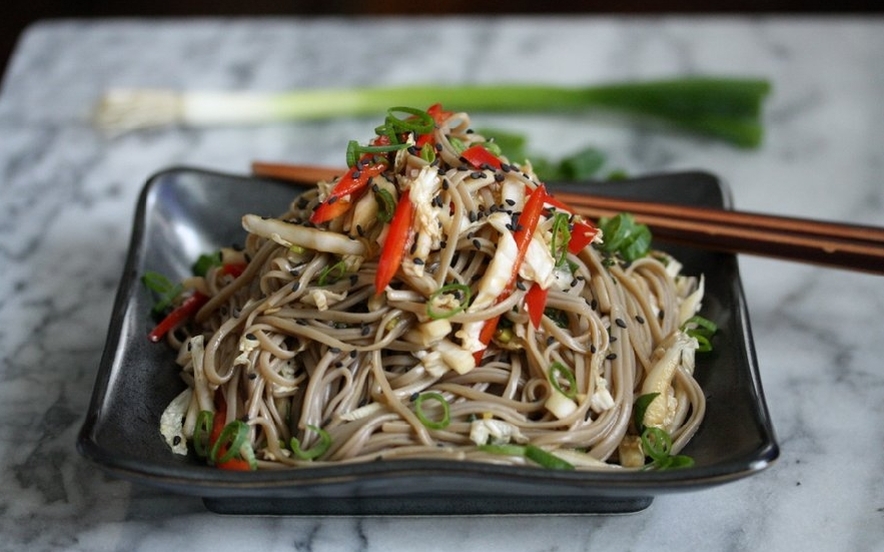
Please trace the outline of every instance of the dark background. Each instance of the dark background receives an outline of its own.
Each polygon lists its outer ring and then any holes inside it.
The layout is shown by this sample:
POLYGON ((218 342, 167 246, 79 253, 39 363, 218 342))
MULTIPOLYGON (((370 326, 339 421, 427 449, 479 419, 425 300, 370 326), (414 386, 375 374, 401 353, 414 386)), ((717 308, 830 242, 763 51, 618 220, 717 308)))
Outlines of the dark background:
POLYGON ((748 14, 863 14, 884 13, 884 2, 879 0, 609 0, 463 0, 426 2, 411 0, 175 0, 0 0, 0 76, 23 29, 33 22, 44 19, 77 17, 158 16, 197 16, 298 15, 302 16, 353 15, 487 14, 498 13, 528 14, 619 14, 624 15, 665 14, 748 14))

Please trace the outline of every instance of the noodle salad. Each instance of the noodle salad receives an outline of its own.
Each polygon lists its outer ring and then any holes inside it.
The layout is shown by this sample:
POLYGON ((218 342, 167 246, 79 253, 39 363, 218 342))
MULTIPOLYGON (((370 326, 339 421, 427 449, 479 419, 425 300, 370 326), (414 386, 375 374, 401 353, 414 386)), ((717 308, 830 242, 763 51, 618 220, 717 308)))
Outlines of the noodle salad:
POLYGON ((302 192, 280 216, 245 215, 241 221, 248 234, 244 244, 201 257, 191 278, 175 284, 150 271, 143 280, 159 298, 155 311, 161 320, 148 337, 174 347, 185 388, 162 413, 159 430, 174 454, 194 455, 221 469, 254 470, 408 458, 460 460, 563 469, 663 469, 691 465, 692 459, 680 454, 704 418, 705 396, 694 376, 696 352, 707 348, 715 325, 697 315, 703 298, 703 278, 684 275, 676 258, 650 248, 651 233, 625 213, 597 223, 582 218, 545 188, 528 163, 510 163, 493 141, 472 130, 469 115, 433 106, 426 110, 392 107, 368 144, 349 142, 347 172, 302 192))

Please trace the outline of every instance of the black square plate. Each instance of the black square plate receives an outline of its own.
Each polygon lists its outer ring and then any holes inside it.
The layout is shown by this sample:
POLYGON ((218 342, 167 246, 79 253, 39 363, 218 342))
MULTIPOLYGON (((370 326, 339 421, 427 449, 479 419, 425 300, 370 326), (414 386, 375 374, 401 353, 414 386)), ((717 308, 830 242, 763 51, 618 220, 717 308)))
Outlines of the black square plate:
MULTIPOLYGON (((170 452, 159 432, 159 418, 166 405, 183 388, 171 349, 148 342, 152 298, 138 280, 145 270, 159 271, 175 279, 189 274, 191 263, 202 253, 243 241, 242 214, 277 215, 285 211, 298 189, 290 184, 188 168, 174 168, 159 173, 148 180, 139 200, 126 267, 119 288, 91 404, 77 442, 80 452, 110 474, 138 483, 203 498, 208 509, 222 513, 302 515, 391 515, 452 514, 607 513, 637 511, 648 506, 656 494, 696 490, 758 473, 779 455, 763 394, 735 256, 658 243, 684 263, 686 274, 706 274, 706 292, 703 314, 718 323, 714 352, 698 357, 697 377, 709 399, 704 423, 684 452, 695 459, 694 467, 667 471, 564 471, 439 460, 396 460, 292 470, 233 472, 219 470, 170 452)), ((715 176, 699 172, 654 175, 617 182, 593 182, 550 185, 593 194, 704 206, 729 206, 728 192, 715 176)))

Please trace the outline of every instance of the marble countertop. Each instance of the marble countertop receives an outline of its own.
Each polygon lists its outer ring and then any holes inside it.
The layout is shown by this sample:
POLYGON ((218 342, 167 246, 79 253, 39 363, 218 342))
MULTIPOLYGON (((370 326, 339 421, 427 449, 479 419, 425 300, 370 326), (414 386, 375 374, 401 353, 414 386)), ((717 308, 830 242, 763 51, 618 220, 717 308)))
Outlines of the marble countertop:
POLYGON ((285 518, 223 517, 207 512, 200 500, 131 484, 105 475, 77 453, 75 443, 90 397, 126 252, 136 198, 147 177, 161 169, 181 164, 245 174, 252 159, 339 164, 347 139, 366 137, 366 121, 341 121, 241 128, 168 128, 109 136, 90 126, 89 113, 105 88, 122 85, 200 89, 280 90, 295 87, 440 82, 491 82, 528 79, 566 84, 703 73, 764 76, 775 85, 766 110, 767 138, 760 149, 747 151, 704 139, 643 129, 592 117, 534 116, 486 119, 532 129, 532 145, 541 153, 554 153, 563 139, 597 145, 631 175, 696 168, 714 172, 730 185, 737 208, 874 224, 884 222, 884 20, 878 18, 624 18, 608 17, 526 18, 495 17, 478 19, 309 19, 56 21, 38 24, 24 33, 4 78, 0 104, 0 514, 0 550, 408 550, 428 546, 435 550, 884 550, 884 342, 879 314, 884 310, 884 281, 881 277, 750 257, 739 258, 764 388, 781 449, 779 461, 759 475, 706 490, 662 495, 641 513, 619 516, 549 516, 410 518, 285 518))

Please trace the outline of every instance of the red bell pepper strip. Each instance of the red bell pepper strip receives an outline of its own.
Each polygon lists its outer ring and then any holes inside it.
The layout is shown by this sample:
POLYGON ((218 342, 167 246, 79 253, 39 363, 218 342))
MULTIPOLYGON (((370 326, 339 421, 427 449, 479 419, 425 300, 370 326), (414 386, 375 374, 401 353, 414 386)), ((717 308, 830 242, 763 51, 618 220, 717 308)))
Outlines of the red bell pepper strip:
POLYGON ((229 263, 222 265, 221 270, 222 274, 230 275, 236 278, 244 272, 247 267, 247 263, 229 263))
POLYGON ((162 339, 164 335, 192 317, 208 300, 209 297, 199 292, 195 292, 181 303, 182 304, 173 310, 156 325, 148 335, 149 340, 153 342, 158 342, 162 339))
POLYGON ((534 283, 525 295, 525 305, 530 319, 535 329, 539 327, 545 308, 549 290, 541 287, 538 283, 534 283))
POLYGON ((577 254, 590 244, 598 233, 598 229, 589 222, 575 222, 571 231, 571 236, 568 245, 568 251, 573 254, 577 254))
POLYGON ((502 165, 501 160, 479 143, 468 148, 461 152, 460 156, 474 167, 478 169, 489 167, 496 169, 501 169, 502 165))
MULTIPOLYGON (((443 110, 441 104, 436 103, 426 110, 431 117, 437 127, 442 124, 454 113, 452 112, 443 110)), ((435 132, 430 132, 416 137, 415 142, 416 147, 421 148, 428 144, 435 144, 435 132)))
MULTIPOLYGON (((503 291, 496 301, 498 303, 506 299, 512 292, 518 279, 519 270, 524 259, 543 211, 546 200, 549 196, 546 191, 545 186, 541 184, 531 192, 519 217, 514 235, 517 248, 517 252, 513 262, 513 268, 509 279, 503 291)), ((486 321, 479 335, 480 342, 487 347, 495 332, 501 316, 497 316, 486 321)), ((480 363, 484 350, 480 350, 473 354, 477 365, 480 363)))
POLYGON ((431 116, 436 124, 439 125, 441 124, 451 116, 453 112, 444 110, 439 102, 431 106, 427 109, 427 113, 431 116))
POLYGON ((368 188, 369 181, 374 177, 382 173, 387 167, 387 163, 375 163, 377 164, 364 166, 358 165, 349 169, 333 188, 326 199, 311 214, 310 221, 316 225, 333 219, 347 211, 352 203, 347 197, 358 196, 368 188))
POLYGON ((409 196, 409 190, 405 189, 401 194, 398 202, 385 239, 378 262, 378 266, 375 279, 375 286, 376 294, 382 293, 398 270, 405 252, 410 246, 410 242, 413 238, 413 230, 412 225, 414 213, 414 205, 409 196))

